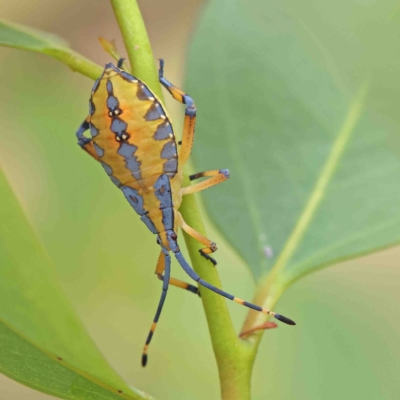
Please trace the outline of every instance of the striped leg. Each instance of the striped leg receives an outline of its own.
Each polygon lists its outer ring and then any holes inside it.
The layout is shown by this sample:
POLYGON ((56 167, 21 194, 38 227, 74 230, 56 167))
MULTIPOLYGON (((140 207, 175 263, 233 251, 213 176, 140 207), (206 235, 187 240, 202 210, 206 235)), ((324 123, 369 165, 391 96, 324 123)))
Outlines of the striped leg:
POLYGON ((195 239, 207 247, 199 250, 199 253, 208 260, 212 262, 214 266, 217 265, 216 260, 209 255, 217 250, 217 246, 215 242, 212 241, 205 237, 188 225, 187 225, 182 216, 178 211, 177 219, 179 226, 187 233, 195 239))
MULTIPOLYGON (((169 284, 189 291, 200 296, 200 293, 197 287, 188 283, 182 281, 171 277, 169 283, 169 284)), ((157 277, 162 281, 164 281, 164 278, 163 273, 165 269, 165 264, 166 260, 165 255, 161 250, 160 255, 157 264, 156 271, 157 277)))
POLYGON ((148 357, 147 354, 148 348, 152 338, 158 322, 167 294, 170 278, 170 266, 171 260, 170 256, 166 251, 165 258, 165 275, 163 281, 162 292, 156 313, 149 333, 143 350, 142 357, 142 367, 146 366, 148 357))
POLYGON ((223 182, 229 178, 230 176, 229 170, 213 170, 197 173, 189 176, 191 181, 202 177, 210 177, 210 178, 194 185, 186 187, 181 189, 181 194, 184 195, 198 192, 223 182))
POLYGON ((96 160, 99 161, 99 158, 94 148, 92 139, 84 136, 83 133, 90 128, 89 119, 89 117, 87 117, 80 126, 77 131, 76 134, 78 141, 78 145, 96 160))
POLYGON ((230 294, 212 285, 200 278, 200 277, 192 268, 187 262, 180 251, 177 251, 175 254, 176 259, 184 270, 192 279, 208 289, 226 298, 249 308, 263 313, 272 316, 280 321, 289 325, 296 325, 294 321, 282 315, 261 307, 249 302, 245 301, 230 294))
POLYGON ((181 90, 176 87, 169 82, 163 75, 164 61, 160 58, 159 75, 159 80, 162 85, 167 89, 174 99, 186 105, 185 114, 183 133, 182 139, 182 143, 179 155, 179 161, 181 168, 185 165, 190 156, 193 144, 194 139, 196 116, 196 108, 193 99, 181 90))

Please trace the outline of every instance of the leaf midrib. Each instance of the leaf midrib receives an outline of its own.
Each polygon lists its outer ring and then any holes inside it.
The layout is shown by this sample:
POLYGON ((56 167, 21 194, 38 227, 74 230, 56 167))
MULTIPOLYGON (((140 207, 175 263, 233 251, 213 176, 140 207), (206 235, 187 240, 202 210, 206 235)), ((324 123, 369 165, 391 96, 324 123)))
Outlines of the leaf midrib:
POLYGON ((380 232, 385 230, 392 226, 398 226, 400 222, 400 217, 391 220, 389 223, 385 223, 365 233, 363 232, 357 235, 350 235, 341 240, 335 242, 330 246, 314 254, 310 257, 300 262, 293 265, 291 269, 286 272, 283 280, 288 286, 301 277, 326 266, 332 265, 348 259, 370 254, 375 252, 381 250, 400 244, 400 241, 396 241, 381 247, 372 248, 368 250, 359 252, 349 257, 339 257, 332 260, 308 269, 302 274, 291 273, 292 269, 294 271, 302 269, 303 267, 311 265, 313 261, 327 254, 333 250, 338 249, 353 242, 355 242, 361 239, 366 238, 372 235, 376 236, 380 232))
POLYGON ((288 265, 299 246, 305 234, 325 195, 330 182, 335 173, 340 160, 344 153, 362 113, 364 105, 368 92, 369 85, 366 81, 361 87, 351 104, 342 126, 332 146, 332 149, 324 165, 313 189, 295 225, 284 246, 282 251, 273 268, 274 273, 283 269, 288 265))

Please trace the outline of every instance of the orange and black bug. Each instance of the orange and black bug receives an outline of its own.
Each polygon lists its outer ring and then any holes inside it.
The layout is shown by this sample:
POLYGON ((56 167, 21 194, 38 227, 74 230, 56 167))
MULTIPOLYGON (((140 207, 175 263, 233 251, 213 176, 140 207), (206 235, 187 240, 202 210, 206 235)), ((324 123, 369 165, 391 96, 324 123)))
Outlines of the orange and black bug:
POLYGON ((182 145, 178 153, 173 129, 163 104, 152 92, 145 83, 121 69, 122 61, 116 66, 107 64, 102 75, 94 84, 89 103, 89 115, 77 131, 78 144, 101 164, 112 181, 123 193, 129 203, 152 233, 156 235, 161 251, 157 264, 156 273, 159 279, 163 281, 162 292, 157 311, 143 351, 142 366, 146 365, 148 348, 162 310, 169 284, 186 289, 194 293, 198 293, 197 287, 170 277, 170 252, 172 252, 186 273, 197 283, 227 298, 252 309, 268 314, 285 323, 295 325, 293 321, 279 314, 238 298, 202 280, 184 258, 177 243, 177 228, 181 228, 205 246, 199 253, 216 265, 215 260, 209 255, 217 250, 216 244, 200 234, 186 224, 179 211, 183 195, 198 192, 220 183, 229 178, 229 170, 215 170, 198 173, 190 176, 191 181, 203 177, 210 178, 192 186, 182 188, 182 170, 190 155, 193 143, 196 114, 196 108, 193 99, 166 80, 163 75, 163 61, 160 60, 159 79, 162 84, 176 100, 186 105, 182 145), (82 134, 89 128, 92 138, 87 138, 82 134))

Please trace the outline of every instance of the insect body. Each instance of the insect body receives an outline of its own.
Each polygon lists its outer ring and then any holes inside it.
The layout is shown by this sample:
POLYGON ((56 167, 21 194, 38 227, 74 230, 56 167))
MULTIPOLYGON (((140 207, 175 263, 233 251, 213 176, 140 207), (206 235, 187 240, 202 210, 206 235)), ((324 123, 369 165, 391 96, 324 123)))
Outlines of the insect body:
POLYGON ((193 143, 196 114, 196 109, 193 99, 167 81, 163 76, 163 61, 160 60, 159 80, 175 99, 186 105, 182 145, 178 153, 172 126, 162 103, 151 91, 145 83, 119 68, 111 64, 107 64, 102 75, 94 84, 89 104, 89 115, 77 131, 78 144, 95 159, 100 162, 113 183, 122 190, 124 196, 152 233, 156 235, 161 251, 156 270, 157 277, 163 281, 162 294, 156 314, 143 351, 142 366, 147 364, 147 350, 157 324, 166 296, 169 284, 186 289, 194 293, 198 293, 197 287, 170 277, 170 252, 172 252, 186 273, 199 284, 227 298, 252 309, 268 314, 285 323, 294 325, 293 321, 283 316, 240 299, 211 285, 201 279, 184 258, 177 243, 177 227, 181 228, 205 246, 200 253, 215 265, 215 260, 209 255, 217 249, 216 244, 200 234, 186 224, 179 210, 183 195, 197 192, 222 182, 229 178, 229 170, 212 170, 190 176, 191 181, 206 176, 208 179, 194 185, 182 188, 182 174, 183 168, 189 157, 193 143), (89 128, 92 138, 87 138, 82 134, 89 128))

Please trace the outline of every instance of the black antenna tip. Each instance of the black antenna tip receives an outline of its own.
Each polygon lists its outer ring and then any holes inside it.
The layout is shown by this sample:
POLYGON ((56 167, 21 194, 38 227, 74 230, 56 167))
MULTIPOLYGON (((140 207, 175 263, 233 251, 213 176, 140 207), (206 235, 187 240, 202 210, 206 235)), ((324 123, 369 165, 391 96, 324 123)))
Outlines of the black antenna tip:
POLYGON ((145 367, 147 363, 148 358, 147 355, 148 354, 143 354, 142 357, 142 367, 145 367))
POLYGON ((289 325, 296 325, 296 323, 292 320, 284 316, 279 314, 275 314, 274 317, 278 320, 289 325))

